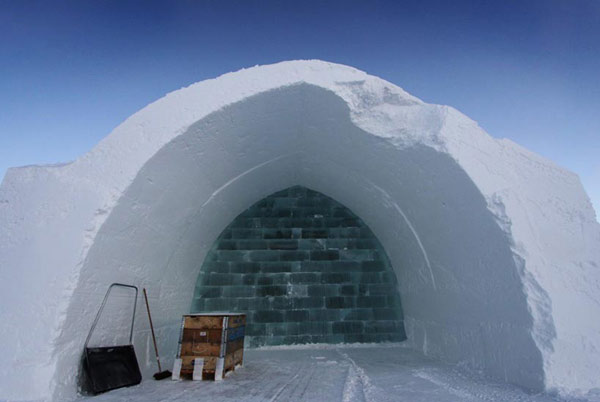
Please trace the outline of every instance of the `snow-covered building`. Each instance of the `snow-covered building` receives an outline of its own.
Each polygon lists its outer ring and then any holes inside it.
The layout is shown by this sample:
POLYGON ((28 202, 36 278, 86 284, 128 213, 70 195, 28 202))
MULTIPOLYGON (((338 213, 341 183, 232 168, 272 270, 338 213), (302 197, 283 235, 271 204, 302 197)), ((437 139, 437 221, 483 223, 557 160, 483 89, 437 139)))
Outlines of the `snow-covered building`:
MULTIPOLYGON (((600 386, 600 230, 592 206, 576 175, 510 141, 490 137, 477 124, 451 107, 427 104, 390 83, 353 68, 319 61, 293 61, 242 70, 175 91, 131 116, 89 152, 68 165, 10 168, 0 188, 0 395, 0 399, 68 399, 75 396, 82 349, 91 324, 109 283, 125 282, 149 289, 160 349, 168 365, 175 353, 181 315, 197 308, 203 263, 230 224, 251 206, 277 192, 296 186, 324 195, 350 210, 371 233, 396 278, 406 342, 427 355, 479 369, 489 376, 536 390, 555 390, 566 393, 583 393, 600 386)), ((139 318, 134 332, 136 351, 144 375, 155 370, 147 322, 139 318)), ((112 337, 110 326, 98 328, 104 338, 112 337)))

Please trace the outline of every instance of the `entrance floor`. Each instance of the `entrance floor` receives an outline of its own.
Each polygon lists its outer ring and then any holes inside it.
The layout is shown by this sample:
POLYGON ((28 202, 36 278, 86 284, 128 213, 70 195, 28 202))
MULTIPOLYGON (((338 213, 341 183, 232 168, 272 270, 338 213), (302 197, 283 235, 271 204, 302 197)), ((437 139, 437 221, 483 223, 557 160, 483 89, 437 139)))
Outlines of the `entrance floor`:
POLYGON ((268 401, 332 401, 385 402, 389 401, 432 402, 473 401, 534 402, 563 401, 556 397, 544 394, 530 394, 517 387, 480 378, 474 374, 468 374, 455 366, 430 359, 404 345, 391 343, 385 344, 315 345, 266 347, 246 351, 244 366, 231 373, 221 382, 204 381, 200 382, 163 380, 159 381, 148 380, 137 386, 117 390, 91 398, 81 398, 79 402, 154 401, 245 401, 249 402, 268 401))

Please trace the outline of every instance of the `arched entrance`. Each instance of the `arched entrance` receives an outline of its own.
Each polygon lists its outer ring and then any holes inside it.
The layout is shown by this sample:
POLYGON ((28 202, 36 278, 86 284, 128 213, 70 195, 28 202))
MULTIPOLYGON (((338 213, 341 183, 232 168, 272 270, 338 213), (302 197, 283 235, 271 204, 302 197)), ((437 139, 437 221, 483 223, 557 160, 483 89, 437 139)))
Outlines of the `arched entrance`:
POLYGON ((396 277, 383 248, 368 226, 350 210, 329 197, 301 186, 294 186, 267 196, 253 205, 233 220, 217 239, 206 257, 197 281, 191 312, 237 311, 247 313, 246 333, 248 345, 253 346, 310 343, 335 343, 401 341, 406 339, 396 277))
MULTIPOLYGON (((352 123, 347 104, 332 92, 306 83, 261 93, 204 117, 163 147, 147 161, 107 215, 86 256, 66 316, 62 339, 67 342, 77 333, 87 333, 80 317, 94 312, 104 284, 116 281, 145 285, 161 307, 155 314, 160 350, 174 357, 182 314, 189 313, 200 266, 221 232, 243 211, 270 194, 298 184, 331 197, 349 208, 367 224, 385 249, 398 280, 408 344, 432 356, 454 361, 462 361, 493 376, 537 389, 543 387, 542 357, 531 334, 532 318, 507 235, 496 222, 478 188, 455 160, 430 146, 417 145, 399 149, 388 140, 368 133, 352 123), (506 350, 520 350, 507 355, 506 350)), ((144 356, 143 373, 154 370, 149 336, 138 336, 136 348, 144 356)), ((59 362, 68 368, 79 355, 78 347, 61 354, 59 362)))
MULTIPOLYGON (((476 123, 452 108, 425 103, 392 84, 352 68, 319 61, 294 61, 244 70, 174 92, 134 114, 90 152, 67 166, 25 168, 9 172, 0 189, 0 265, 10 267, 0 287, 19 310, 0 310, 0 318, 12 324, 2 327, 1 355, 16 364, 0 367, 0 397, 66 400, 76 393, 76 369, 86 335, 107 286, 116 281, 147 287, 153 303, 160 350, 168 359, 175 355, 181 315, 189 312, 201 263, 222 231, 244 210, 270 194, 297 184, 322 193, 345 205, 365 222, 386 250, 399 284, 407 344, 427 355, 465 364, 498 379, 536 389, 587 390, 598 386, 600 323, 590 318, 600 310, 596 299, 600 233, 592 209, 576 176, 510 142, 489 137, 476 123), (43 319, 31 321, 31 312, 44 311, 43 319)), ((150 335, 140 315, 134 338, 144 374, 154 372, 150 335)))
MULTIPOLYGON (((407 342, 428 355, 454 361, 464 361, 492 376, 540 390, 543 384, 542 358, 532 335, 532 318, 507 235, 497 223, 479 189, 454 159, 430 146, 416 145, 399 149, 391 141, 368 133, 352 123, 346 102, 330 91, 306 83, 261 93, 204 117, 163 147, 146 162, 102 222, 79 273, 78 283, 69 304, 60 342, 71 342, 74 333, 85 335, 87 329, 80 317, 93 315, 105 284, 117 281, 145 285, 161 307, 155 314, 160 350, 174 357, 182 314, 189 312, 201 263, 222 231, 242 212, 271 193, 299 184, 331 197, 352 210, 368 225, 386 250, 399 283, 407 342), (507 355, 506 350, 519 350, 507 355)), ((144 360, 143 373, 154 370, 149 335, 135 338, 144 360)), ((59 363, 66 371, 80 355, 79 347, 60 354, 59 363)))

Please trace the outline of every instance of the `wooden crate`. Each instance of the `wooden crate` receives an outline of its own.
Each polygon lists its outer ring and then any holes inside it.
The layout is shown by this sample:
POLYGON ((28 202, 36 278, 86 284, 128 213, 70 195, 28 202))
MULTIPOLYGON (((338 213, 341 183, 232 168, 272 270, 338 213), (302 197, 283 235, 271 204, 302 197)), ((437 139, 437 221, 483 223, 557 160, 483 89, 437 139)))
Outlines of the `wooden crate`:
POLYGON ((223 366, 222 377, 243 363, 243 351, 246 319, 245 314, 231 313, 203 313, 199 314, 183 315, 178 356, 182 359, 181 376, 185 378, 191 378, 194 367, 194 358, 204 358, 203 379, 215 378, 216 370, 219 359, 223 359, 223 366))

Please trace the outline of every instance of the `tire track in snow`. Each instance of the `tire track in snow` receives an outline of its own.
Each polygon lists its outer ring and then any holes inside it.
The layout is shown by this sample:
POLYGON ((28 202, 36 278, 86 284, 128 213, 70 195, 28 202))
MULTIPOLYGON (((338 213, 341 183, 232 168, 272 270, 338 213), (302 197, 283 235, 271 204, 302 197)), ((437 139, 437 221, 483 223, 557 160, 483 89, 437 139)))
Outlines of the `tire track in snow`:
POLYGON ((288 381, 281 386, 275 394, 269 401, 269 402, 273 402, 277 400, 277 399, 283 392, 299 375, 299 373, 295 375, 288 381))
POLYGON ((373 386, 370 381, 370 379, 362 368, 356 364, 356 362, 346 353, 336 348, 336 352, 345 360, 349 363, 348 375, 347 380, 344 386, 343 395, 343 402, 354 402, 360 400, 367 402, 375 402, 375 399, 371 397, 373 386))
MULTIPOLYGON (((453 386, 432 374, 428 373, 423 370, 419 369, 420 370, 414 370, 414 376, 425 380, 430 382, 435 385, 446 390, 452 394, 458 397, 463 401, 476 400, 483 400, 485 399, 473 399, 474 395, 466 390, 453 386)), ((486 398, 486 400, 490 400, 486 398)))
POLYGON ((346 380, 342 392, 342 401, 345 402, 365 401, 365 397, 363 387, 359 376, 356 372, 353 365, 349 364, 347 368, 346 380))
POLYGON ((316 370, 309 368, 310 375, 304 375, 300 381, 299 380, 293 390, 290 393, 290 400, 296 400, 301 401, 305 400, 305 395, 308 388, 311 384, 315 371, 316 370), (293 398, 292 397, 296 392, 302 385, 304 385, 297 396, 293 398))

